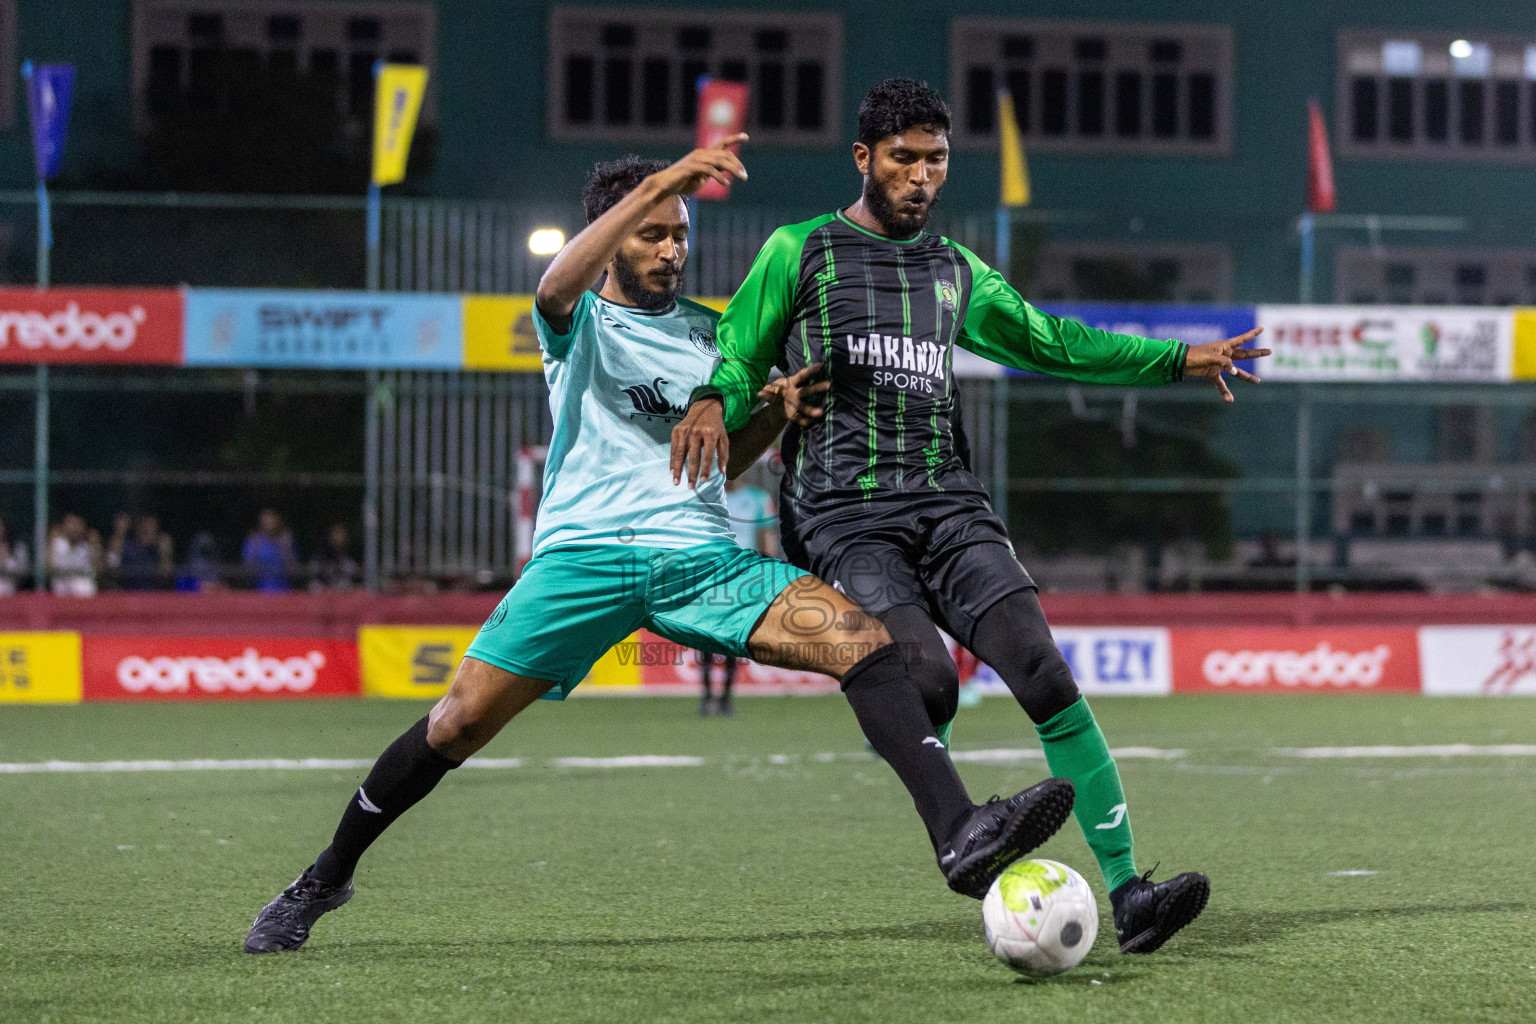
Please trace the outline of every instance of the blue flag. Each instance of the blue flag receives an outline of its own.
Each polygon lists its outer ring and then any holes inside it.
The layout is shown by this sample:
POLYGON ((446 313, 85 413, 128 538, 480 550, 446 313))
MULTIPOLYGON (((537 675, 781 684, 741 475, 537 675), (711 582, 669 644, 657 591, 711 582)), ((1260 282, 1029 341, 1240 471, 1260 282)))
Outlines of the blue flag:
POLYGON ((35 65, 29 60, 23 66, 22 72, 27 84, 28 104, 31 121, 37 178, 41 181, 51 180, 58 172, 64 147, 75 70, 72 64, 51 64, 35 65))

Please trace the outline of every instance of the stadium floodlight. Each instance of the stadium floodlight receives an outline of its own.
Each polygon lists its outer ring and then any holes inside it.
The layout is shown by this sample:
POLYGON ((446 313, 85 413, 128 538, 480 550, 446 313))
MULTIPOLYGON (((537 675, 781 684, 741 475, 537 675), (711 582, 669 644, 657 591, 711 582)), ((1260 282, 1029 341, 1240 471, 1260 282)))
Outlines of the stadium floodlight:
POLYGON ((1450 54, 1453 58, 1464 59, 1471 57, 1473 53, 1473 48, 1471 43, 1464 39, 1458 39, 1451 43, 1449 49, 1450 54))
POLYGON ((531 253, 541 256, 551 256, 559 252, 563 247, 566 241, 563 231, 557 228, 538 228, 531 233, 528 240, 528 247, 531 253))

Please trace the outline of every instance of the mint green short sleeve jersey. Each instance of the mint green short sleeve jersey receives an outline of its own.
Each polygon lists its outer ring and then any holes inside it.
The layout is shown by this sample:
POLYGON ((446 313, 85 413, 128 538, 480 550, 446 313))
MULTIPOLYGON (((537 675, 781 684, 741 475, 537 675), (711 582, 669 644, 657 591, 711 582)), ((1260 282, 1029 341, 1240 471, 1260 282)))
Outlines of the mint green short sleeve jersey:
POLYGON ((613 304, 588 291, 578 301, 569 331, 558 335, 535 308, 534 319, 550 393, 553 433, 548 450, 532 554, 558 547, 619 544, 671 549, 735 540, 724 505, 724 474, 716 472, 696 489, 673 483, 670 467, 670 433, 685 413, 692 388, 708 382, 719 363, 715 311, 683 299, 655 313, 613 304))

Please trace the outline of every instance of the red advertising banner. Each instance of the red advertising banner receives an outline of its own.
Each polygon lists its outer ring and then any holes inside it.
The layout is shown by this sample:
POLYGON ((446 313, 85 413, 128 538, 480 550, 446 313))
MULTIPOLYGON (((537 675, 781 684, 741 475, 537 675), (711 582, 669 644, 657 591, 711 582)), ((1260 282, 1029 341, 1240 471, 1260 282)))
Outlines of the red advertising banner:
POLYGON ((1174 692, 1420 692, 1420 671, 1417 631, 1411 628, 1338 628, 1175 629, 1171 631, 1174 692))
POLYGON ((183 297, 178 290, 0 288, 0 363, 91 363, 180 365, 183 360, 183 297))
POLYGON ((120 700, 283 699, 297 697, 355 696, 361 692, 357 648, 354 642, 325 639, 87 636, 83 640, 83 700, 120 700))
MULTIPOLYGON (((643 691, 648 693, 694 695, 701 691, 702 670, 698 653, 642 629, 638 634, 640 677, 643 691)), ((735 669, 734 688, 737 693, 782 695, 783 694, 838 693, 839 686, 835 679, 818 673, 794 671, 763 665, 748 659, 739 659, 735 669)), ((723 681, 724 666, 717 663, 711 673, 717 693, 723 681)))
MULTIPOLYGON (((713 148, 726 138, 742 131, 745 123, 750 90, 746 84, 713 79, 703 79, 698 90, 695 148, 713 148)), ((702 200, 721 200, 729 197, 730 187, 710 179, 694 195, 702 200)))

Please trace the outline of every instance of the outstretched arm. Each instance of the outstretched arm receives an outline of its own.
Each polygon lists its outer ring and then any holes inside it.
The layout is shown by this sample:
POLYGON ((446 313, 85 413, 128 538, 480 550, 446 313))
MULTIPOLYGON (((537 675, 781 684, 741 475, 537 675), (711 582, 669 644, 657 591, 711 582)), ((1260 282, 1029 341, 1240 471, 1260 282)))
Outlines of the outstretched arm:
POLYGON ((1234 361, 1268 356, 1271 350, 1242 347, 1262 331, 1261 327, 1232 339, 1192 347, 1176 341, 1164 341, 1104 331, 1034 309, 994 270, 962 248, 973 270, 972 292, 958 344, 986 358, 1019 369, 1088 382, 1123 385, 1149 385, 1171 383, 1189 377, 1210 380, 1230 403, 1233 399, 1222 377, 1225 372, 1255 384, 1260 378, 1234 366, 1234 361))
POLYGON ((579 233, 553 260, 541 278, 536 293, 536 308, 552 329, 564 335, 570 328, 572 315, 583 293, 592 287, 614 257, 623 242, 658 204, 671 197, 690 194, 712 179, 728 185, 732 176, 746 181, 747 174, 738 157, 727 148, 747 140, 745 133, 724 138, 718 147, 695 150, 663 170, 652 175, 579 233))

